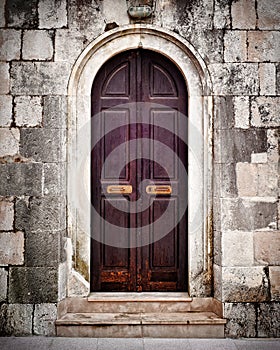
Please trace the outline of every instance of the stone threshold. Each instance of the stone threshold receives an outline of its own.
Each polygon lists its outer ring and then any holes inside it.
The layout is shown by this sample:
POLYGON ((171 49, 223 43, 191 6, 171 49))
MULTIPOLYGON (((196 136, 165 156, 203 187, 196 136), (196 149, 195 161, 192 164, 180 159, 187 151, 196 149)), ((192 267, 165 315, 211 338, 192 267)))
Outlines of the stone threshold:
POLYGON ((114 293, 110 292, 95 292, 97 293, 92 293, 86 298, 90 302, 102 302, 100 301, 116 302, 163 302, 167 301, 168 302, 172 301, 177 302, 190 302, 194 299, 188 296, 190 294, 183 292, 141 292, 139 293, 123 292, 114 293))

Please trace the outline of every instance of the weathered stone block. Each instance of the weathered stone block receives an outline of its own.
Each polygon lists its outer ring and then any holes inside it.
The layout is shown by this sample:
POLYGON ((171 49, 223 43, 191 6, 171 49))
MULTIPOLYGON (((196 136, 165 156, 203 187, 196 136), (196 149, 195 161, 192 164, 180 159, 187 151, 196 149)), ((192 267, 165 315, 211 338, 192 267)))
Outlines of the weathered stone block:
POLYGON ((0 1, 0 27, 4 27, 5 25, 5 1, 0 1))
POLYGON ((0 231, 11 231, 13 230, 14 212, 14 207, 13 198, 1 198, 0 196, 0 231))
POLYGON ((235 127, 245 129, 249 128, 250 113, 249 108, 249 97, 245 96, 236 96, 238 97, 234 97, 234 113, 235 127))
POLYGON ((259 65, 259 69, 260 89, 260 94, 263 95, 275 95, 276 93, 276 68, 275 64, 269 63, 262 63, 259 65))
POLYGON ((214 188, 217 188, 219 195, 220 198, 236 197, 237 195, 236 179, 235 164, 233 163, 228 163, 224 164, 215 164, 214 173, 214 188))
POLYGON ((17 231, 19 232, 0 232, 0 265, 9 265, 7 264, 15 265, 19 265, 23 264, 24 260, 24 236, 23 232, 17 231))
POLYGON ((258 0, 258 25, 259 29, 280 29, 280 3, 279 1, 271 0, 258 0))
POLYGON ((21 32, 18 30, 10 29, 6 29, 8 30, 0 30, 0 44, 1 48, 0 55, 0 60, 7 61, 20 59, 21 39, 21 32))
POLYGON ((40 267, 11 267, 9 275, 9 301, 12 303, 25 303, 23 304, 32 303, 54 303, 57 301, 58 285, 58 276, 56 268, 40 267))
POLYGON ((234 124, 233 105, 233 97, 231 96, 215 96, 214 99, 214 128, 217 129, 229 129, 233 128, 234 124))
POLYGON ((256 25, 256 17, 255 2, 251 0, 237 0, 233 2, 232 3, 231 11, 232 17, 232 25, 233 29, 255 29, 256 25))
POLYGON ((0 195, 6 196, 9 195, 22 196, 20 195, 32 196, 36 196, 41 195, 42 191, 42 165, 34 163, 9 163, 5 164, 0 164, 0 170, 1 174, 0 181, 0 195))
POLYGON ((10 129, 4 128, 0 130, 0 141, 1 139, 0 148, 0 157, 2 157, 10 155, 14 155, 18 153, 19 153, 19 138, 20 140, 19 130, 15 128, 10 129))
POLYGON ((256 333, 255 326, 257 318, 256 316, 256 312, 254 304, 246 303, 225 303, 224 308, 224 316, 227 320, 225 327, 225 336, 234 338, 247 337, 256 337, 256 333))
POLYGON ((32 31, 25 31, 23 35, 23 44, 22 53, 23 59, 30 60, 51 60, 53 56, 53 40, 52 42, 53 33, 43 30, 34 30, 32 31))
POLYGON ((244 163, 237 163, 236 166, 236 173, 237 183, 238 195, 241 197, 253 197, 257 196, 258 192, 258 169, 256 164, 244 163))
POLYGON ((253 98, 251 104, 252 114, 251 125, 258 127, 280 127, 280 97, 266 97, 262 96, 264 97, 259 97, 253 98))
POLYGON ((27 28, 32 28, 36 27, 38 23, 37 8, 37 0, 21 1, 23 0, 10 0, 6 2, 6 9, 7 23, 8 27, 27 28))
POLYGON ((43 99, 43 124, 44 128, 60 129, 64 129, 67 128, 67 101, 65 96, 45 96, 43 99))
POLYGON ((66 226, 66 205, 64 197, 44 197, 40 198, 31 198, 27 204, 23 199, 16 201, 16 213, 15 222, 16 228, 20 228, 34 232, 39 231, 57 231, 64 230, 66 226))
POLYGON ((65 299, 67 295, 67 285, 68 273, 68 269, 67 262, 62 262, 64 263, 59 264, 58 283, 58 299, 59 301, 65 299))
POLYGON ((247 35, 246 31, 227 31, 225 34, 224 39, 224 43, 225 47, 224 56, 225 62, 239 62, 246 61, 247 55, 247 42, 246 44, 247 35))
POLYGON ((5 94, 9 93, 10 87, 10 78, 9 69, 9 65, 8 63, 0 62, 0 77, 1 75, 0 84, 0 94, 5 94))
POLYGON ((280 64, 277 64, 276 67, 276 94, 280 95, 280 64))
POLYGON ((270 285, 271 299, 275 301, 280 301, 280 266, 269 266, 269 271, 270 285))
MULTIPOLYGON (((119 9, 116 11, 112 11, 111 1, 109 0, 105 0, 100 3, 101 9, 102 14, 104 15, 104 19, 105 23, 111 23, 115 22, 119 25, 126 25, 130 23, 130 20, 127 11, 127 4, 126 4, 121 0, 115 0, 114 4, 116 9, 119 9)), ((169 2, 172 3, 172 1, 169 2)))
POLYGON ((15 97, 14 104, 15 102, 15 117, 16 125, 21 126, 37 126, 41 125, 42 121, 42 106, 41 97, 35 96, 17 96, 19 97, 15 97))
POLYGON ((230 18, 230 4, 228 0, 215 0, 214 22, 214 28, 220 29, 229 28, 230 26, 231 19, 230 18))
POLYGON ((209 67, 210 73, 212 77, 214 94, 219 95, 257 95, 259 86, 258 77, 256 74, 258 68, 256 64, 252 63, 228 63, 222 64, 219 63, 215 64, 210 64, 209 67))
POLYGON ((44 178, 43 191, 44 195, 64 195, 66 192, 66 177, 67 179, 66 170, 66 164, 64 163, 49 163, 45 164, 44 165, 44 178))
POLYGON ((253 232, 231 231, 223 232, 222 237, 222 265, 227 267, 244 266, 252 266, 254 262, 253 236, 253 232))
POLYGON ((230 199, 225 198, 221 200, 221 221, 222 231, 236 231, 234 230, 248 231, 255 230, 263 228, 268 228, 271 223, 276 222, 277 218, 277 205, 276 200, 270 202, 268 201, 259 202, 251 200, 239 199, 232 198, 230 199))
POLYGON ((221 301, 222 297, 222 270, 221 266, 214 264, 213 267, 214 286, 214 297, 217 299, 221 301))
POLYGON ((254 233, 254 253, 255 261, 260 264, 267 265, 265 264, 272 265, 280 265, 280 231, 261 231, 254 233))
POLYGON ((8 273, 4 268, 0 268, 0 303, 5 302, 7 298, 7 290, 8 280, 7 282, 8 277, 8 273))
POLYGON ((40 305, 35 305, 34 316, 34 335, 54 336, 56 335, 55 328, 55 322, 57 314, 57 306, 54 304, 38 304, 40 305))
POLYGON ((34 128, 31 129, 27 128, 25 129, 21 129, 21 137, 20 154, 35 161, 44 162, 64 162, 66 159, 66 134, 65 130, 54 129, 34 128))
POLYGON ((84 37, 79 31, 75 30, 67 30, 63 29, 61 30, 57 30, 55 40, 55 61, 60 62, 69 62, 74 63, 77 59, 82 51, 84 47, 84 37), (71 45, 68 43, 71 42, 71 45))
POLYGON ((67 91, 67 87, 70 71, 70 65, 65 62, 13 62, 11 68, 11 89, 13 94, 18 95, 66 95, 67 91))
POLYGON ((252 153, 251 156, 251 163, 255 163, 259 164, 262 163, 267 163, 268 159, 268 154, 264 152, 262 153, 252 153))
POLYGON ((6 95, 0 95, 0 127, 8 127, 11 125, 12 119, 12 96, 6 95))
POLYGON ((63 28, 61 27, 67 26, 67 4, 66 0, 40 0, 38 5, 39 21, 39 28, 63 28))
POLYGON ((252 62, 280 62, 280 32, 276 31, 249 31, 248 34, 248 60, 252 62))
POLYGON ((273 302, 275 303, 262 303, 259 305, 258 312, 257 326, 258 330, 258 337, 280 337, 280 320, 279 316, 280 312, 280 303, 273 302))
POLYGON ((277 199, 278 197, 278 168, 277 164, 258 164, 258 194, 256 194, 260 197, 273 197, 277 199))
POLYGON ((11 304, 7 306, 6 317, 5 334, 10 335, 17 336, 32 335, 32 325, 33 309, 33 305, 11 304))
POLYGON ((268 279, 263 267, 222 267, 222 288, 223 302, 261 302, 265 301, 269 299, 269 286, 268 279))
POLYGON ((279 159, 279 153, 280 155, 279 149, 279 145, 278 141, 280 138, 280 133, 279 129, 273 129, 271 130, 267 130, 267 138, 268 148, 267 152, 268 162, 277 163, 278 163, 279 159))

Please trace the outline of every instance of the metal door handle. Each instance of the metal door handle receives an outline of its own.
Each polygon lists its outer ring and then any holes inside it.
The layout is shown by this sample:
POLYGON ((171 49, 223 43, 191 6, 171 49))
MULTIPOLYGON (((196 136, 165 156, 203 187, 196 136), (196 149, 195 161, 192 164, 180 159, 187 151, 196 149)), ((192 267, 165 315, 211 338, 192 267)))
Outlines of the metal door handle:
POLYGON ((132 186, 130 185, 111 185, 107 186, 107 193, 114 194, 128 194, 132 193, 132 186))
POLYGON ((146 192, 149 194, 171 194, 172 192, 172 187, 168 185, 150 185, 146 187, 146 192))

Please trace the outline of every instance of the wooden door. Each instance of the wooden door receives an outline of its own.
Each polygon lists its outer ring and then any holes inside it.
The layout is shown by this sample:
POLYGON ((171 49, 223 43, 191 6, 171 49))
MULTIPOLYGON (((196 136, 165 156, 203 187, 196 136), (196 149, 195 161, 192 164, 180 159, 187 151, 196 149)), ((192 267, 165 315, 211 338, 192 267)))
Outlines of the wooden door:
POLYGON ((179 163, 187 169, 187 145, 176 135, 184 129, 186 139, 187 90, 183 77, 174 64, 163 56, 151 51, 139 49, 125 52, 114 57, 101 68, 97 75, 92 88, 92 115, 94 119, 92 130, 92 139, 97 140, 94 144, 91 160, 92 175, 91 180, 91 192, 92 204, 98 215, 92 215, 91 274, 91 291, 187 291, 187 213, 178 221, 179 209, 181 205, 178 193, 184 191, 187 198, 186 174, 179 163), (169 232, 163 235, 164 221, 174 224, 169 232), (143 205, 143 197, 148 198, 149 206, 143 205), (114 231, 114 226, 106 227, 104 220, 118 228, 114 231), (133 205, 137 205, 137 210, 129 210, 133 205), (186 117, 179 119, 179 112, 186 117))

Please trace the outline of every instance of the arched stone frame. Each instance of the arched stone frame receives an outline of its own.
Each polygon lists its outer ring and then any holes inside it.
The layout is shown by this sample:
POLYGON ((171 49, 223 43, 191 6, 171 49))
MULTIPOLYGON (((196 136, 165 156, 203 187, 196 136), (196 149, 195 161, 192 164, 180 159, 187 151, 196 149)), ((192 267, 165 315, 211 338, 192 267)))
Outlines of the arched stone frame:
POLYGON ((211 217, 212 213, 212 159, 211 154, 212 126, 212 110, 211 83, 207 69, 203 61, 191 44, 176 34, 167 30, 149 25, 138 24, 117 28, 102 35, 92 42, 81 54, 73 67, 68 88, 68 226, 70 249, 68 249, 68 271, 67 276, 68 296, 81 295, 88 295, 89 291, 90 255, 90 162, 89 157, 91 149, 90 121, 91 117, 91 90, 94 79, 101 66, 111 57, 123 51, 140 47, 155 51, 165 56, 175 63, 185 78, 188 89, 188 115, 190 127, 188 136, 189 158, 188 179, 189 183, 188 194, 189 198, 188 217, 188 278, 189 292, 191 296, 208 296, 211 289, 212 273, 211 261, 212 237, 211 217), (87 188, 88 198, 80 198, 80 187, 87 188), (89 155, 80 169, 80 160, 84 155, 89 155), (196 171, 198 165, 201 171, 196 171))

